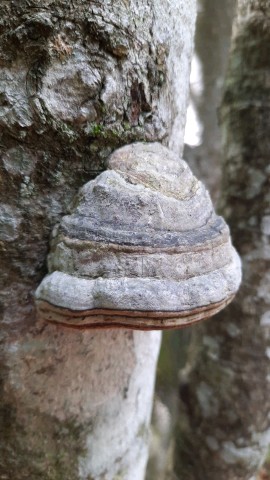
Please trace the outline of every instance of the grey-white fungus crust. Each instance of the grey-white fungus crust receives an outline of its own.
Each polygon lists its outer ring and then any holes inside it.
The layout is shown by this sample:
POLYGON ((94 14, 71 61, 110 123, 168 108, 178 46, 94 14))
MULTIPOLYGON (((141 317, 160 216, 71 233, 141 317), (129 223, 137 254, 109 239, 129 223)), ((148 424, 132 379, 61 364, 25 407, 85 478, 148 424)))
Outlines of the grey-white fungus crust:
POLYGON ((239 257, 231 244, 229 230, 223 219, 215 214, 209 194, 200 181, 195 178, 186 163, 165 147, 158 143, 135 143, 116 150, 109 158, 107 170, 81 188, 71 208, 70 215, 65 216, 54 231, 48 262, 49 272, 35 292, 39 314, 46 320, 77 326, 94 327, 125 327, 145 329, 158 328, 177 328, 213 315, 231 301, 238 289, 241 279, 241 266, 239 257))

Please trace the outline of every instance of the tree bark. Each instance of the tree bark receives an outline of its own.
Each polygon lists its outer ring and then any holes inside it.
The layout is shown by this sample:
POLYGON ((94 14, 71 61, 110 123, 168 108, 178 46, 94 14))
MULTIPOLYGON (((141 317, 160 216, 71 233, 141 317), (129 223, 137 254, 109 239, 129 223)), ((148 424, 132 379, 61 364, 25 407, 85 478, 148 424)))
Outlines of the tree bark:
POLYGON ((36 287, 46 272, 46 257, 51 229, 66 211, 77 189, 100 172, 109 153, 117 147, 138 140, 164 142, 181 155, 187 101, 189 69, 195 20, 195 0, 120 0, 103 2, 80 0, 2 1, 0 7, 1 70, 0 75, 1 174, 0 215, 2 347, 1 360, 0 477, 7 480, 106 479, 142 480, 147 458, 147 441, 156 362, 160 339, 160 332, 104 331, 76 331, 44 324, 36 320, 33 296, 36 287))
POLYGON ((228 61, 228 56, 231 38, 232 21, 234 17, 236 0, 217 0, 213 2, 209 0, 199 0, 198 5, 198 13, 196 26, 194 60, 197 70, 197 77, 191 85, 191 104, 196 113, 202 131, 201 138, 201 144, 197 146, 185 146, 185 157, 195 173, 207 186, 213 200, 217 201, 220 194, 222 153, 221 148, 221 134, 218 122, 218 113, 222 96, 224 79, 228 61))
POLYGON ((195 348, 199 351, 196 361, 190 367, 191 372, 188 381, 180 386, 181 401, 186 414, 179 419, 177 443, 175 454, 175 469, 180 478, 202 480, 218 479, 223 480, 250 480, 263 460, 270 440, 270 423, 269 419, 270 399, 270 305, 269 282, 270 269, 269 160, 269 74, 270 6, 267 0, 240 0, 234 30, 232 45, 221 114, 225 158, 222 209, 231 228, 233 241, 241 254, 243 263, 243 282, 240 291, 232 305, 223 312, 200 328, 195 348))

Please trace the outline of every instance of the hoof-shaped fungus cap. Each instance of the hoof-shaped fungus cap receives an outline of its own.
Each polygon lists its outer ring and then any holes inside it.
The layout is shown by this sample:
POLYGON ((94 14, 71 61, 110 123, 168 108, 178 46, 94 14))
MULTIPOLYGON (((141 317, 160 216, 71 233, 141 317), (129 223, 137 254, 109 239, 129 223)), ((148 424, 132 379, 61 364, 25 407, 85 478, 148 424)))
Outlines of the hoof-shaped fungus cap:
POLYGON ((36 300, 39 313, 43 319, 75 327, 93 328, 112 327, 126 327, 145 330, 152 329, 178 328, 214 315, 231 301, 239 287, 241 276, 240 260, 231 243, 228 227, 223 219, 215 214, 209 194, 200 181, 196 179, 185 162, 159 143, 135 143, 119 149, 112 154, 108 162, 108 169, 82 187, 73 205, 70 215, 64 216, 54 235, 48 260, 49 272, 36 291, 36 300))

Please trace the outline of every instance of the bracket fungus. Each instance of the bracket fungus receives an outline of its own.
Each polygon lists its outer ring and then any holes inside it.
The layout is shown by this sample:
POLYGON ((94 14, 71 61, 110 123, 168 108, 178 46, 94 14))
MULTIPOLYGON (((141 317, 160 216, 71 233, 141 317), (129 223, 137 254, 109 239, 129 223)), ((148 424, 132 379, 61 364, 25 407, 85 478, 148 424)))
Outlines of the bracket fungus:
POLYGON ((70 214, 63 217, 61 222, 54 230, 48 262, 49 272, 36 291, 36 299, 39 315, 45 320, 75 327, 93 328, 112 327, 126 327, 145 330, 152 329, 178 328, 211 316, 221 310, 233 299, 241 281, 241 269, 239 257, 232 246, 228 227, 222 217, 215 215, 210 197, 203 185, 194 176, 186 163, 159 143, 135 143, 116 150, 108 159, 108 169, 81 188, 71 208, 70 214))

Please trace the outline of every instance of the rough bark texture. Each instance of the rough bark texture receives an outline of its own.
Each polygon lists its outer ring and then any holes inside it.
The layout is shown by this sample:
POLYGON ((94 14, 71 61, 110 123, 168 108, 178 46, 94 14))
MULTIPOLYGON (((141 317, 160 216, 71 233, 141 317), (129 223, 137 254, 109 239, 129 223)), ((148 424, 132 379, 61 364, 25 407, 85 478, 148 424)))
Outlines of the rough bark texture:
POLYGON ((156 361, 160 338, 158 333, 136 333, 124 331, 111 331, 91 333, 77 332, 36 323, 33 296, 34 290, 46 272, 46 257, 51 227, 63 216, 76 190, 103 169, 105 157, 116 147, 137 140, 162 140, 181 154, 188 86, 188 77, 195 17, 195 1, 126 0, 104 1, 73 0, 11 1, 2 0, 0 8, 0 66, 1 184, 0 213, 2 348, 1 361, 1 407, 0 426, 1 436, 0 473, 3 479, 21 480, 50 479, 122 479, 139 480, 143 478, 147 453, 147 436, 156 361))
POLYGON ((175 469, 180 478, 201 480, 248 480, 252 478, 263 459, 270 440, 270 423, 269 418, 270 402, 270 280, 270 233, 269 182, 270 178, 269 161, 270 144, 269 139, 269 81, 270 61, 269 52, 270 30, 270 6, 267 0, 241 0, 238 6, 238 15, 235 23, 233 41, 222 109, 222 122, 225 157, 222 208, 231 227, 233 240, 242 256, 244 277, 242 287, 236 299, 229 308, 202 327, 196 345, 199 351, 197 359, 191 370, 189 381, 180 386, 180 396, 186 415, 180 419, 175 458, 175 469))

